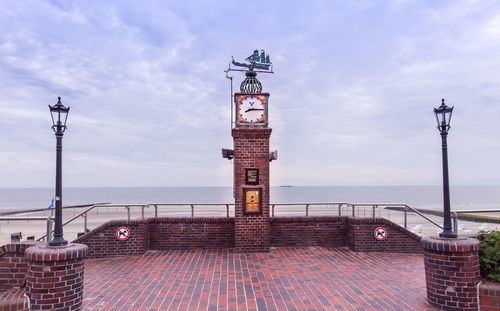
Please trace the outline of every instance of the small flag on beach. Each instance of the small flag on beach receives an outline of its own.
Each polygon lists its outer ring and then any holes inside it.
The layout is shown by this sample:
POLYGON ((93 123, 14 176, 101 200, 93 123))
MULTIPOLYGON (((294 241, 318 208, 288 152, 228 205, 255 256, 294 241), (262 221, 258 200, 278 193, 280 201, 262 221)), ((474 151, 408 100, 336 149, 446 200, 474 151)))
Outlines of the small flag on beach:
POLYGON ((54 199, 52 199, 52 201, 48 208, 46 209, 49 210, 54 207, 54 199))

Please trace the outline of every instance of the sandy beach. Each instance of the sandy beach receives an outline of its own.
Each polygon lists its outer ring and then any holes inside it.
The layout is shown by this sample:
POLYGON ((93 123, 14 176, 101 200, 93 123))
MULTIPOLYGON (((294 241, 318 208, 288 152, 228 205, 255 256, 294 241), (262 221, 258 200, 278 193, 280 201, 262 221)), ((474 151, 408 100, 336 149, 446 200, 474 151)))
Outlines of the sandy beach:
MULTIPOLYGON (((46 220, 24 220, 20 221, 0 221, 0 246, 9 242, 12 233, 22 232, 22 240, 26 240, 29 236, 34 236, 36 240, 45 235, 47 226, 46 220)), ((110 220, 123 219, 128 219, 127 209, 123 207, 96 207, 87 214, 87 228, 91 230, 110 220)), ((438 228, 420 216, 413 213, 408 213, 407 228, 417 234, 426 236, 438 234, 438 228)), ((481 230, 500 230, 500 224, 470 222, 466 221, 459 221, 459 234, 473 234, 481 230)), ((201 206, 195 208, 194 217, 227 217, 226 206, 201 206)), ((191 208, 187 206, 158 207, 158 217, 191 217, 191 208)), ((80 216, 64 227, 64 237, 69 241, 74 240, 78 234, 84 232, 84 217, 80 216)), ((404 225, 404 213, 385 209, 377 209, 376 217, 384 217, 402 226, 404 225)), ((309 208, 309 216, 338 216, 338 208, 334 206, 318 206, 309 208)), ((275 216, 305 216, 305 208, 292 206, 276 207, 275 216)), ((63 210, 63 222, 68 221, 86 210, 85 208, 72 208, 63 210)), ((45 210, 47 211, 25 213, 3 217, 50 217, 54 210, 45 210)), ((142 207, 130 207, 130 219, 142 218, 142 207)), ((357 209, 356 216, 365 217, 372 217, 372 209, 367 207, 357 209)), ((144 218, 154 217, 155 213, 154 206, 144 208, 144 218)), ((442 225, 443 220, 440 216, 425 215, 438 224, 442 225)), ((343 209, 342 214, 348 216, 352 215, 352 211, 343 209)), ((230 216, 234 216, 234 208, 230 206, 230 216)))

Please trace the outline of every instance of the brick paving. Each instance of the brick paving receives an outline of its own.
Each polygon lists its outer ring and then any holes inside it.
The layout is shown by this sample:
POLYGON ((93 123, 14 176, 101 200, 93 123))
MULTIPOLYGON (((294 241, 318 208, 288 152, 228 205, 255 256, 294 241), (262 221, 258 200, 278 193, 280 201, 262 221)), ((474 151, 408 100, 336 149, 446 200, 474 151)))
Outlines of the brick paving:
POLYGON ((309 247, 305 248, 271 248, 270 253, 238 254, 230 250, 149 251, 143 256, 124 257, 105 259, 85 260, 84 310, 353 310, 360 311, 383 310, 436 310, 426 304, 424 265, 422 255, 378 253, 355 253, 346 248, 309 247))

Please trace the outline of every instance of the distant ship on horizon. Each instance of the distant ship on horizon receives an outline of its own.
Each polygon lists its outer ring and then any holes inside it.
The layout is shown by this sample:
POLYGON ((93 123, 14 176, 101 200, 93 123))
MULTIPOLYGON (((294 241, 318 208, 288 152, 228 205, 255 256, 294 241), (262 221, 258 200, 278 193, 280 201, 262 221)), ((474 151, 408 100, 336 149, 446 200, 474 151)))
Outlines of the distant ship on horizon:
POLYGON ((280 185, 280 187, 292 187, 292 185, 280 185))

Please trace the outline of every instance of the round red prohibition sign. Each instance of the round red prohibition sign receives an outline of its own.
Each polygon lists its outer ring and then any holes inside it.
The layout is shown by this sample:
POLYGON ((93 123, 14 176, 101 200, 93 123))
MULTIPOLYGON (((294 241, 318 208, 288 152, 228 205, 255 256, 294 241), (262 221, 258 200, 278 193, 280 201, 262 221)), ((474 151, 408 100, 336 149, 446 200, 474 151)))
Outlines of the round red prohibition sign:
POLYGON ((381 241, 386 239, 388 234, 386 229, 383 227, 379 227, 375 229, 374 234, 375 239, 381 241))
POLYGON ((127 240, 130 236, 130 229, 126 227, 119 227, 116 231, 116 237, 117 239, 122 241, 127 240))

